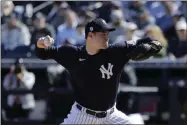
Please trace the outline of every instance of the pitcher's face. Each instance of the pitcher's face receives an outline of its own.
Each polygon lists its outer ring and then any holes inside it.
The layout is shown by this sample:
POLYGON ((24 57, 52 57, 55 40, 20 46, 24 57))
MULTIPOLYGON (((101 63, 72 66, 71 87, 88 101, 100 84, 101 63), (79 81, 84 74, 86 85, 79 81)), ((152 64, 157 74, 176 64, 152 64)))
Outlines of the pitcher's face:
POLYGON ((107 48, 109 39, 109 35, 108 37, 109 33, 108 31, 106 32, 98 32, 94 33, 94 34, 93 38, 95 42, 95 47, 96 45, 99 49, 103 49, 107 48))

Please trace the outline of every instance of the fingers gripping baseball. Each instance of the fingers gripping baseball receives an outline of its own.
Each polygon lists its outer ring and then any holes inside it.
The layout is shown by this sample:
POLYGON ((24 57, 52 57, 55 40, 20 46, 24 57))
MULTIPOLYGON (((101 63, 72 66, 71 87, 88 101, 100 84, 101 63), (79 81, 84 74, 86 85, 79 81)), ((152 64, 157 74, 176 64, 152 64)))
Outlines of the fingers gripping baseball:
POLYGON ((37 47, 40 48, 47 48, 51 46, 53 43, 54 45, 54 39, 48 35, 47 36, 39 38, 37 42, 37 47))

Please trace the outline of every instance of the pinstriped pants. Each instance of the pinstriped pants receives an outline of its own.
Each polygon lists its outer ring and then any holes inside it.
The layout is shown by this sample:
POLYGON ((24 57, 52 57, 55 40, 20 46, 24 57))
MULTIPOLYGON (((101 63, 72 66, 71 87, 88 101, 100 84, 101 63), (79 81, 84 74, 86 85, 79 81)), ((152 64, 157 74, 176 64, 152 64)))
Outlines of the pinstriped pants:
POLYGON ((111 114, 108 113, 106 117, 102 118, 98 118, 92 115, 86 113, 84 109, 86 108, 84 108, 81 112, 78 108, 77 110, 76 103, 77 105, 76 101, 73 105, 71 110, 67 117, 68 118, 65 118, 63 122, 59 125, 66 124, 120 124, 127 125, 131 124, 129 117, 120 111, 116 109, 116 105, 114 108, 114 112, 111 114))

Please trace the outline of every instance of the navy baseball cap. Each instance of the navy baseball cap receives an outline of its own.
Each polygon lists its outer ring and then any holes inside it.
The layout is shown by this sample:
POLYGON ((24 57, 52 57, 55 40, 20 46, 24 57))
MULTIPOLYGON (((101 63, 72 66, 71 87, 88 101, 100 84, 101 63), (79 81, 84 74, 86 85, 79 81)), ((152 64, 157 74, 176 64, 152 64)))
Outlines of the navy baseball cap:
POLYGON ((116 29, 108 25, 105 20, 101 18, 96 18, 98 19, 92 20, 92 21, 87 23, 85 27, 85 35, 87 36, 89 32, 104 32, 108 31, 111 32, 116 30, 116 29))

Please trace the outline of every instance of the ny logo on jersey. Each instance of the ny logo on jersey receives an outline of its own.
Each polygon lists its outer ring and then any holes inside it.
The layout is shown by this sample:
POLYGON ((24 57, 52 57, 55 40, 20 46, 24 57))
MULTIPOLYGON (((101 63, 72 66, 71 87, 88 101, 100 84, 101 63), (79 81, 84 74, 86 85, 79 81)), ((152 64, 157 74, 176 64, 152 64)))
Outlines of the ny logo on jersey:
POLYGON ((100 70, 102 74, 102 78, 105 79, 106 78, 105 75, 107 76, 107 79, 110 79, 113 74, 112 70, 113 66, 111 63, 108 63, 108 68, 107 69, 103 66, 105 65, 101 65, 100 69, 98 70, 100 70))

